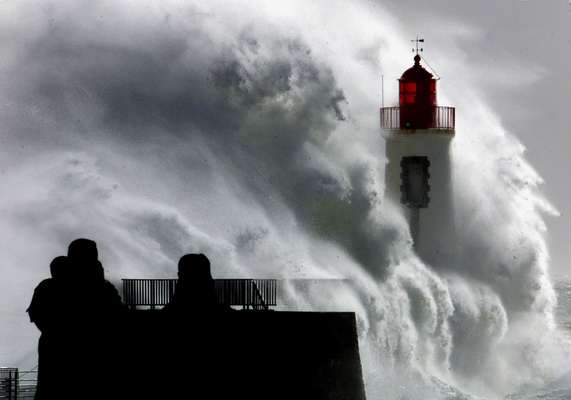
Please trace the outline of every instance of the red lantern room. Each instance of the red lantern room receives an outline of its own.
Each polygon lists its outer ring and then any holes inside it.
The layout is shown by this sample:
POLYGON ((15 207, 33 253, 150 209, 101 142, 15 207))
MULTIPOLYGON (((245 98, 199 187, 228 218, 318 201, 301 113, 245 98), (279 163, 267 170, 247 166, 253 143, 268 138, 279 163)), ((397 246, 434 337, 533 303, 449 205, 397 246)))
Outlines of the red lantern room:
POLYGON ((399 101, 400 106, 419 105, 427 105, 434 106, 437 104, 436 97, 436 81, 431 73, 430 73, 420 65, 420 56, 416 55, 414 58, 415 65, 405 71, 399 81, 399 92, 400 96, 399 101))
POLYGON ((420 61, 421 57, 417 54, 414 58, 414 66, 406 70, 399 80, 400 127, 403 129, 426 129, 433 126, 433 109, 437 105, 436 80, 433 75, 420 65, 420 61))
POLYGON ((399 81, 399 107, 382 107, 381 112, 381 127, 385 129, 397 129, 405 133, 411 133, 415 130, 430 129, 444 130, 453 133, 454 128, 455 110, 451 107, 442 107, 437 105, 437 91, 436 87, 437 79, 420 64, 421 58, 418 52, 414 58, 414 65, 403 73, 399 81))

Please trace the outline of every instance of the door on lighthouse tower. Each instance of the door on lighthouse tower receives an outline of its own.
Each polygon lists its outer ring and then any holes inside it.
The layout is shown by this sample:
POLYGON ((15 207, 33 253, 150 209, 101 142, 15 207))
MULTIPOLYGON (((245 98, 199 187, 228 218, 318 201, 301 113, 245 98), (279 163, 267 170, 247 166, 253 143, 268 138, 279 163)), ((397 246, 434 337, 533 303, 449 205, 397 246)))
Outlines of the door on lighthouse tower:
POLYGON ((430 189, 429 182, 430 175, 429 170, 430 163, 427 156, 407 156, 402 158, 401 163, 401 203, 411 208, 427 208, 430 200, 428 193, 430 189))

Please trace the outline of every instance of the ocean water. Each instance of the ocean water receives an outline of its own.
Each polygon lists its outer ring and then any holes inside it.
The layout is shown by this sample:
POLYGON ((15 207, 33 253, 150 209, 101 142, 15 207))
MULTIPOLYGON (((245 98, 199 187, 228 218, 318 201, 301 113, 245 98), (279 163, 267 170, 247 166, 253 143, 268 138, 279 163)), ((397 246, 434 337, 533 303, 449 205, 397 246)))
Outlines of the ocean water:
POLYGON ((555 287, 558 297, 558 305, 556 309, 556 319, 560 328, 567 332, 571 337, 571 276, 564 276, 555 278, 555 287))
MULTIPOLYGON (((544 387, 538 390, 530 390, 529 392, 514 394, 507 396, 505 400, 566 400, 571 399, 571 372, 567 372, 560 378, 548 384, 544 387)), ((558 299, 558 304, 556 310, 556 320, 558 325, 571 341, 571 276, 559 276, 554 278, 554 284, 558 299)), ((571 359, 568 366, 571 368, 571 359)))

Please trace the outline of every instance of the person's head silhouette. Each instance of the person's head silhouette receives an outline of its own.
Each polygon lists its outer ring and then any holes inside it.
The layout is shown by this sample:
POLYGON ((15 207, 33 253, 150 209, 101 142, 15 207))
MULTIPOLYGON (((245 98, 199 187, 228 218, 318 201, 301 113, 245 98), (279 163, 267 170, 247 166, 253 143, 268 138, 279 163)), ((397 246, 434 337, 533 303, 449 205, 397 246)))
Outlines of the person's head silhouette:
POLYGON ((214 279, 212 277, 210 267, 210 262, 204 254, 186 254, 179 259, 178 266, 178 280, 173 298, 166 308, 177 309, 184 309, 193 310, 198 312, 205 311, 212 311, 217 307, 218 303, 214 279))
POLYGON ((59 256, 54 258, 50 264, 50 273, 52 278, 60 280, 68 277, 70 271, 68 258, 65 256, 59 256))
POLYGON ((73 265, 74 273, 77 277, 95 282, 104 279, 104 275, 102 266, 98 259, 98 252, 96 243, 92 240, 83 238, 79 238, 71 242, 68 248, 68 260, 73 265))
POLYGON ((68 257, 75 262, 93 262, 97 261, 98 257, 98 252, 96 242, 92 240, 84 238, 80 238, 71 242, 68 247, 68 257))
POLYGON ((200 253, 201 254, 187 254, 181 257, 178 263, 178 276, 180 281, 191 283, 201 283, 213 281, 210 268, 210 261, 204 254, 200 253))

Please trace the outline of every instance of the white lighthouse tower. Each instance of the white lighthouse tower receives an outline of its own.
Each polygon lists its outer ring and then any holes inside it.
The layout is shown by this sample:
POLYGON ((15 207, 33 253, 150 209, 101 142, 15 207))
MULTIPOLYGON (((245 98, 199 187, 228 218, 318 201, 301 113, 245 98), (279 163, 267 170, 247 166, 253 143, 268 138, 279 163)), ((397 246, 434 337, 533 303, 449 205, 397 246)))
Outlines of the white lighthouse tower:
POLYGON ((409 223, 415 249, 419 256, 428 263, 440 263, 452 260, 455 253, 455 241, 454 216, 450 167, 450 147, 455 131, 455 108, 438 106, 436 85, 437 79, 420 64, 421 58, 419 54, 418 43, 424 40, 416 38, 416 53, 413 66, 405 71, 399 80, 399 107, 381 107, 381 129, 386 142, 386 155, 388 162, 385 172, 385 196, 395 204, 400 204, 409 223))

